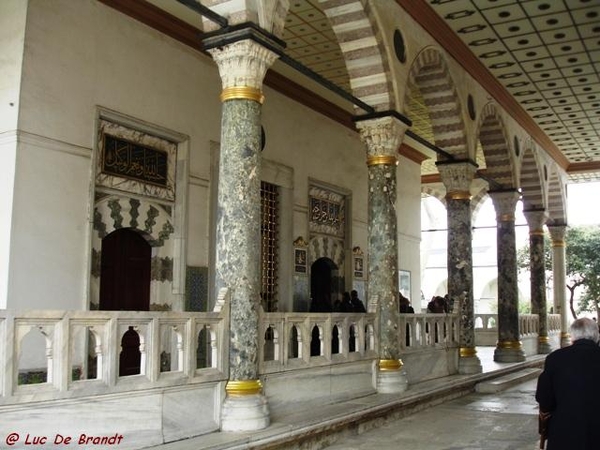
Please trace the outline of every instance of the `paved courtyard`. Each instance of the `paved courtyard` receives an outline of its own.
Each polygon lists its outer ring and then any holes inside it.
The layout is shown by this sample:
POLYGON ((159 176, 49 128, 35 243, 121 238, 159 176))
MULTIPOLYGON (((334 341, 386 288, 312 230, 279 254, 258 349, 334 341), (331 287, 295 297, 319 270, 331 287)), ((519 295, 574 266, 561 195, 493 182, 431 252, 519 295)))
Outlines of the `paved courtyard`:
POLYGON ((367 431, 359 435, 346 436, 326 449, 329 450, 534 450, 539 448, 539 437, 537 433, 537 405, 534 396, 537 380, 531 380, 497 394, 481 394, 475 393, 422 411, 378 428, 367 431))

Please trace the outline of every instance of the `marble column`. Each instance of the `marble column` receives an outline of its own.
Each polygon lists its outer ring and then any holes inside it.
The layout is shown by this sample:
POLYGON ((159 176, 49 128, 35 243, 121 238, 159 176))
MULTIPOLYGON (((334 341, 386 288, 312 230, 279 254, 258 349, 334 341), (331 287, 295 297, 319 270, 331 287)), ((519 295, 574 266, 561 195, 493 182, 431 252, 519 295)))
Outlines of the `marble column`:
POLYGON ((397 150, 407 126, 396 117, 391 115, 372 119, 356 119, 356 125, 366 146, 368 174, 368 285, 369 303, 372 311, 374 299, 377 303, 376 308, 378 316, 379 358, 377 374, 377 391, 383 393, 394 393, 406 391, 407 385, 406 373, 401 360, 398 333, 398 249, 396 195, 397 150))
POLYGON ((562 348, 571 344, 570 335, 568 331, 568 314, 566 290, 566 246, 565 241, 566 225, 549 225, 548 228, 552 239, 553 261, 553 281, 554 303, 554 312, 561 315, 561 327, 560 344, 562 348))
POLYGON ((443 183, 446 189, 446 199, 448 234, 447 266, 448 270, 448 294, 454 306, 454 312, 458 311, 460 315, 459 354, 458 370, 460 374, 473 374, 482 372, 481 362, 476 353, 474 320, 473 273, 472 242, 471 209, 471 201, 470 186, 477 168, 476 164, 468 159, 459 161, 441 161, 436 163, 443 183))
POLYGON ((520 193, 514 189, 504 191, 489 191, 496 211, 497 229, 497 255, 498 277, 498 340, 494 355, 494 362, 517 362, 526 360, 520 339, 519 326, 518 299, 518 285, 516 255, 515 216, 516 204, 520 197, 520 193))
POLYGON ((544 209, 523 211, 529 227, 530 263, 530 286, 532 313, 538 315, 539 326, 538 327, 538 354, 549 354, 552 350, 550 344, 548 332, 548 321, 546 291, 545 260, 544 235, 543 227, 547 219, 547 214, 544 209))
POLYGON ((204 43, 218 66, 224 88, 221 94, 222 112, 218 191, 216 246, 216 289, 226 288, 230 290, 229 379, 225 387, 226 397, 223 403, 221 418, 221 429, 225 431, 245 431, 265 428, 270 422, 268 405, 258 375, 258 306, 260 302, 260 173, 262 82, 268 68, 276 58, 276 54, 252 40, 244 39, 225 45, 212 47, 210 39, 204 43))

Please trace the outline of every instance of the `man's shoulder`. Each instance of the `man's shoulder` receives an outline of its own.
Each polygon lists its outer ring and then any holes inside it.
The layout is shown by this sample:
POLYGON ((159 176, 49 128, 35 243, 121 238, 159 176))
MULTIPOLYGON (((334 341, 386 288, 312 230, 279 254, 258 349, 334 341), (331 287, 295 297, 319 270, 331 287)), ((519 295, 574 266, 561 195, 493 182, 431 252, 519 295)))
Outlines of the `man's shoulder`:
POLYGON ((576 354, 580 354, 583 348, 585 354, 592 357, 596 357, 600 358, 600 347, 597 345, 570 345, 565 347, 560 348, 553 351, 547 356, 546 361, 551 361, 556 359, 560 359, 572 355, 576 354))

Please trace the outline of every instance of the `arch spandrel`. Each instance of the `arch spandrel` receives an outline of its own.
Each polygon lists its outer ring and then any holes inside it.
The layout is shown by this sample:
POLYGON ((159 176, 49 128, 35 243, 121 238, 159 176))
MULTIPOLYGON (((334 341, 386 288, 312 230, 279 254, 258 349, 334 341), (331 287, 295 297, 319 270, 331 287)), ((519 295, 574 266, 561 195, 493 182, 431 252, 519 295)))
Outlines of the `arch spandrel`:
MULTIPOLYGON (((473 159, 468 144, 460 99, 443 55, 436 49, 431 46, 422 50, 414 60, 409 71, 408 83, 406 94, 408 96, 417 89, 421 94, 430 119, 433 136, 436 145, 458 159, 473 159)), ((410 99, 406 98, 405 104, 410 105, 410 99)))
POLYGON ((490 189, 494 190, 501 189, 514 189, 518 187, 517 178, 514 161, 511 155, 510 146, 510 142, 508 138, 505 125, 495 105, 487 103, 481 112, 477 135, 483 151, 486 165, 485 176, 494 185, 490 185, 490 189))
POLYGON ((546 183, 543 177, 542 165, 538 160, 538 155, 533 147, 526 147, 523 154, 520 173, 520 185, 522 193, 523 208, 525 211, 540 210, 545 210, 547 205, 547 200, 546 183))
POLYGON ((337 38, 345 63, 348 72, 351 89, 354 96, 378 111, 396 110, 390 68, 385 49, 382 44, 381 31, 371 8, 365 0, 345 0, 339 1, 319 0, 319 4, 327 17, 337 38))

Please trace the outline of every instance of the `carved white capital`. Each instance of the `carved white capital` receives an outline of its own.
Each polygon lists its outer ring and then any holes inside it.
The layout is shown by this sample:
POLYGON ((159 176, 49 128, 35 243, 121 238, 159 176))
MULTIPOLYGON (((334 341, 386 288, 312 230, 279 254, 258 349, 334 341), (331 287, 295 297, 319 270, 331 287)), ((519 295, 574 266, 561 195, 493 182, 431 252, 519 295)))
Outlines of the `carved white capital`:
POLYGON ((496 217, 497 221, 515 221, 515 213, 516 205, 520 197, 520 193, 514 189, 509 191, 489 191, 488 193, 492 199, 496 213, 496 217))
POLYGON ((261 90, 264 77, 269 67, 271 66, 278 56, 274 53, 261 45, 251 40, 243 40, 225 46, 220 48, 215 48, 208 50, 218 66, 222 82, 223 89, 236 86, 252 87, 261 90))
POLYGON ((548 226, 548 229, 551 236, 552 241, 555 242, 563 242, 564 244, 565 233, 566 235, 566 228, 568 228, 564 225, 560 225, 562 226, 548 226))
POLYGON ((459 192, 469 192, 471 184, 477 169, 476 165, 470 161, 463 161, 459 162, 446 163, 442 164, 437 164, 437 167, 448 195, 459 192))
POLYGON ((393 116, 389 116, 375 119, 360 121, 355 124, 360 134, 362 141, 367 145, 367 156, 397 156, 399 145, 408 126, 393 116))
POLYGON ((524 210, 523 213, 525 217, 529 227, 530 231, 543 231, 543 227, 548 217, 547 211, 542 209, 537 210, 524 210))

